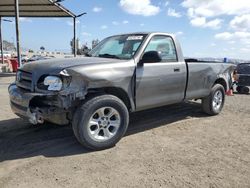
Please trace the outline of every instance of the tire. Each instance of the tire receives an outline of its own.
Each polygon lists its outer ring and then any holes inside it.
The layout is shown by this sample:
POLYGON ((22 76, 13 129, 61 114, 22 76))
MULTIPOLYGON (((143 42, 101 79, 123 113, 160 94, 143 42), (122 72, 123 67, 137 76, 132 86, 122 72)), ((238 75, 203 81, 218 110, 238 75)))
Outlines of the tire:
POLYGON ((223 86, 219 84, 215 84, 212 88, 210 94, 206 97, 202 99, 202 108, 204 112, 210 115, 216 115, 220 113, 224 105, 225 99, 225 91, 223 86))
POLYGON ((240 86, 237 86, 236 88, 237 92, 241 94, 242 92, 242 88, 244 87, 240 86))
POLYGON ((128 110, 124 103, 118 98, 112 95, 102 95, 93 98, 87 101, 81 106, 77 109, 73 117, 72 125, 73 131, 77 139, 83 146, 93 150, 99 150, 106 149, 112 147, 123 137, 126 132, 128 126, 129 120, 129 115, 128 110))
POLYGON ((243 95, 244 94, 248 94, 249 92, 249 88, 246 86, 244 86, 242 90, 243 95))
POLYGON ((246 86, 237 86, 237 88, 236 89, 239 94, 248 94, 249 92, 249 88, 246 86))

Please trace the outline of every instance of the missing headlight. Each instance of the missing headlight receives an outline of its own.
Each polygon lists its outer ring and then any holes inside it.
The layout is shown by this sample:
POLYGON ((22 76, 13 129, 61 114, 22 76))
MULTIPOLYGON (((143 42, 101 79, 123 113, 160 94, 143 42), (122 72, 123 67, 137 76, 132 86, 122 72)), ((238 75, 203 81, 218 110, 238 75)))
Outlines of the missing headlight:
POLYGON ((62 88, 63 83, 62 82, 61 78, 60 78, 56 76, 47 76, 44 80, 44 85, 47 85, 48 86, 48 90, 51 91, 60 91, 62 88))

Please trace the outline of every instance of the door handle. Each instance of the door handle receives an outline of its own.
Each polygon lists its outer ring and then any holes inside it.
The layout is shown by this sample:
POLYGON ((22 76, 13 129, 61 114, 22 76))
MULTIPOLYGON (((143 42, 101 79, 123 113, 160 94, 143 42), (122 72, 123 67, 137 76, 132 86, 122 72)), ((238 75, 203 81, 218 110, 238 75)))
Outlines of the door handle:
POLYGON ((174 72, 180 72, 180 68, 174 68, 174 72))

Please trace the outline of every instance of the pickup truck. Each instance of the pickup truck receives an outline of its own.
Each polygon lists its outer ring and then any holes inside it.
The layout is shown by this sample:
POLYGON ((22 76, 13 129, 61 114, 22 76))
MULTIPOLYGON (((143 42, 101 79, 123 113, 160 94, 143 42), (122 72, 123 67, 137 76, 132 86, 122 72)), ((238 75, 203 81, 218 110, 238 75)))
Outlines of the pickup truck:
POLYGON ((229 77, 234 66, 226 63, 206 62, 189 59, 185 60, 179 43, 174 35, 163 33, 154 32, 150 33, 134 33, 117 35, 109 37, 100 42, 86 57, 66 59, 54 59, 27 63, 18 70, 15 83, 11 84, 8 89, 12 111, 19 116, 27 119, 34 124, 48 122, 59 124, 70 124, 77 139, 83 146, 97 150, 108 148, 113 146, 120 140, 127 130, 130 113, 137 111, 148 109, 195 99, 202 99, 202 110, 209 115, 215 115, 220 113, 223 107, 225 99, 225 91, 230 89, 230 81, 229 77))

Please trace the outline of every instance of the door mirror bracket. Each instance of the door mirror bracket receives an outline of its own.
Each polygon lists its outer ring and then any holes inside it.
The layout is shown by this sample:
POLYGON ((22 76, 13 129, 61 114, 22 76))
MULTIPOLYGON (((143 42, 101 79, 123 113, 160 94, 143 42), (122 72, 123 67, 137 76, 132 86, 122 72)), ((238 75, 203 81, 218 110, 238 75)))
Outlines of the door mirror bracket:
POLYGON ((146 63, 152 63, 161 62, 162 60, 161 56, 159 55, 158 51, 147 51, 149 52, 145 52, 142 57, 140 61, 141 64, 146 63))

